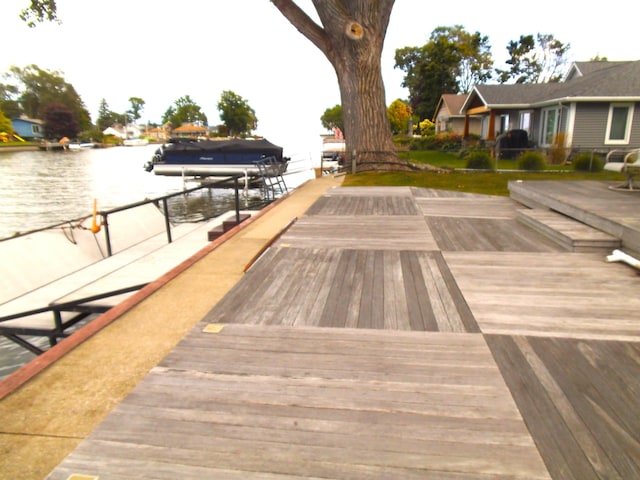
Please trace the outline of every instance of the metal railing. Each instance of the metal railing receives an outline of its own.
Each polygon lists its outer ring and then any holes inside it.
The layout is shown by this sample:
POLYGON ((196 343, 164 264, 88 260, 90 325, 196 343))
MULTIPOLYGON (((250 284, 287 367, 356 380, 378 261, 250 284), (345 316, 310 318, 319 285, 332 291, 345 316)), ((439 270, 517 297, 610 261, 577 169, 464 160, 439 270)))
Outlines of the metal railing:
POLYGON ((168 203, 169 199, 175 197, 182 196, 189 193, 206 188, 213 188, 217 186, 228 185, 229 181, 233 180, 234 196, 234 206, 236 222, 240 223, 239 180, 244 174, 235 174, 213 182, 202 183, 201 185, 170 194, 129 204, 119 207, 104 211, 96 212, 102 219, 101 225, 105 230, 105 241, 107 249, 107 256, 112 256, 112 250, 108 219, 110 215, 130 209, 153 203, 157 206, 162 205, 161 210, 164 216, 167 239, 167 243, 172 243, 171 224, 168 203))

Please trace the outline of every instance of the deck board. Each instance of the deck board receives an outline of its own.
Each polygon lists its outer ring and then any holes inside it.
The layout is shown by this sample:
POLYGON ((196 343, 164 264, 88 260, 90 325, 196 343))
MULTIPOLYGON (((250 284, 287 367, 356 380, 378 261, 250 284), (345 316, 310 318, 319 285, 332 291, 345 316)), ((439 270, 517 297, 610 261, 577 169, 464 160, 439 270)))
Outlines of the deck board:
POLYGON ((266 257, 253 266, 240 283, 208 313, 205 319, 212 323, 243 323, 372 328, 400 330, 407 329, 441 331, 478 332, 478 327, 453 277, 439 252, 371 250, 294 248, 281 246, 272 248, 266 257))
MULTIPOLYGON (((640 296, 636 295, 637 273, 626 265, 607 263, 603 254, 566 252, 515 218, 519 207, 509 199, 420 188, 337 188, 326 193, 248 270, 242 279, 69 457, 53 472, 51 479, 66 479, 72 473, 95 474, 110 478, 132 478, 153 473, 154 478, 335 478, 376 479, 383 478, 464 480, 640 478, 640 296), (212 323, 222 328, 221 333, 204 333, 212 323)), ((599 202, 628 216, 627 226, 636 221, 628 198, 612 197, 599 182, 586 182, 585 188, 570 182, 565 187, 543 185, 536 192, 551 190, 556 197, 575 197, 578 209, 599 202)))
POLYGON ((401 478, 504 478, 539 479, 549 478, 481 335, 429 333, 392 336, 376 330, 327 329, 228 325, 219 334, 193 333, 149 375, 95 432, 75 450, 50 477, 54 480, 79 471, 102 476, 129 465, 128 474, 151 467, 163 478, 174 478, 198 470, 211 479, 233 472, 250 476, 257 471, 303 478, 380 478, 389 474, 401 478), (210 360, 194 369, 194 350, 201 350, 207 342, 210 360), (262 333, 273 341, 265 343, 246 340, 245 335, 259 339, 262 333), (456 337, 450 346, 442 340, 449 335, 456 337), (455 359, 451 366, 441 359, 441 355, 455 359), (290 349, 299 352, 287 359, 290 349), (162 425, 162 435, 158 435, 157 425, 162 425), (476 353, 466 358, 467 349, 476 353), (468 429, 471 435, 458 435, 468 429), (369 340, 378 347, 371 350, 369 340))
POLYGON ((503 372, 518 405, 554 479, 609 478, 638 478, 640 474, 640 426, 637 413, 637 387, 640 376, 639 345, 607 342, 564 339, 490 336, 487 340, 503 372), (626 364, 626 374, 632 375, 631 384, 608 371, 619 360, 626 364), (526 389, 520 388, 523 383, 527 385, 526 389))
POLYGON ((637 319, 640 308, 640 297, 629 291, 630 286, 638 282, 638 276, 632 269, 623 265, 606 263, 602 255, 581 253, 547 253, 542 257, 537 253, 500 252, 444 252, 444 257, 482 332, 515 335, 532 335, 639 341, 640 337, 640 323, 637 319))
POLYGON ((344 215, 335 216, 319 215, 301 217, 280 239, 278 243, 298 247, 344 247, 364 249, 377 249, 398 250, 402 249, 423 250, 438 250, 437 244, 427 224, 418 216, 366 216, 344 215))

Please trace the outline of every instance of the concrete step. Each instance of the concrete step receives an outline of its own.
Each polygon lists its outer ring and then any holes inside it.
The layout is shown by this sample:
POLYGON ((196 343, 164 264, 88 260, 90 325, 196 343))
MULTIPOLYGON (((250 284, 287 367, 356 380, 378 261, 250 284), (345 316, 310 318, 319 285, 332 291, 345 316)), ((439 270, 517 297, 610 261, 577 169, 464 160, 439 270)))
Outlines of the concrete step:
POLYGON ((207 232, 208 240, 212 241, 218 238, 231 229, 240 223, 241 223, 251 217, 251 214, 241 213, 240 216, 240 222, 237 222, 235 215, 227 220, 224 221, 219 225, 215 227, 207 232))
POLYGON ((520 209, 517 213, 518 220, 546 236, 565 248, 569 251, 578 252, 601 252, 610 251, 621 246, 620 239, 566 216, 547 209, 520 209))

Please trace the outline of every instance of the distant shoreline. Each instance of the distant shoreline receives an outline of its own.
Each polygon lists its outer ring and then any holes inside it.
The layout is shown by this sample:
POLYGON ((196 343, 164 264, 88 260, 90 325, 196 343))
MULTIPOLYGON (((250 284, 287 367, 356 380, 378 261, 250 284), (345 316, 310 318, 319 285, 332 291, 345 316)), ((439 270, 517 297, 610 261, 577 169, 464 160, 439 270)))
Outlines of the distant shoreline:
POLYGON ((0 152, 5 152, 26 151, 36 151, 40 149, 37 145, 17 146, 2 146, 0 143, 0 152))

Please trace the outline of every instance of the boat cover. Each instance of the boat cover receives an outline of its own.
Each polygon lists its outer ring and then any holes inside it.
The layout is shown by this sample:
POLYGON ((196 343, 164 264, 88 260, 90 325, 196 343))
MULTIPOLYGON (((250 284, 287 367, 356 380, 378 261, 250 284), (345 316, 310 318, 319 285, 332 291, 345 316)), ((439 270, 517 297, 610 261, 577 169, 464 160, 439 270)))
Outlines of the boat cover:
POLYGON ((258 153, 267 156, 274 156, 278 162, 283 160, 283 148, 273 144, 265 139, 256 140, 236 139, 218 141, 214 140, 204 141, 173 141, 165 147, 176 153, 182 151, 186 152, 201 151, 209 153, 258 153))

